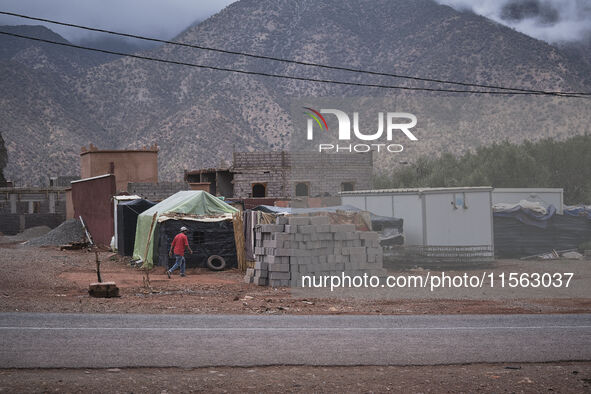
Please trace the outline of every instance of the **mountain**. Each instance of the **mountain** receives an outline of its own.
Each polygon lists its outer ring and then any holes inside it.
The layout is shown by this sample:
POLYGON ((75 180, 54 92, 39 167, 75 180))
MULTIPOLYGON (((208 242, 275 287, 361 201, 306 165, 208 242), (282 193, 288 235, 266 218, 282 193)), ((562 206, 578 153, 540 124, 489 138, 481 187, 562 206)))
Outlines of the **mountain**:
MULTIPOLYGON (((13 61, 35 70, 42 69, 53 72, 65 77, 72 77, 80 74, 89 68, 118 58, 118 56, 76 49, 4 35, 0 35, 0 61, 13 61)), ((64 43, 70 43, 65 39, 44 26, 20 25, 22 26, 0 26, 0 31, 64 43)))
MULTIPOLYGON (((339 98, 384 97, 418 101, 423 96, 413 93, 279 79, 157 63, 138 59, 122 58, 85 68, 81 73, 71 73, 67 84, 57 85, 59 70, 43 73, 29 67, 16 66, 14 57, 3 65, 22 81, 27 91, 13 98, 21 83, 13 83, 13 78, 2 77, 0 99, 9 104, 0 121, 0 133, 6 138, 10 161, 6 171, 9 178, 23 178, 28 174, 54 175, 70 173, 77 168, 79 146, 92 142, 100 148, 135 148, 155 143, 161 147, 159 161, 162 180, 178 178, 184 169, 218 165, 222 160, 231 161, 231 152, 289 148, 292 125, 290 110, 295 99, 309 97, 335 97, 339 98), (31 135, 49 133, 39 145, 35 139, 22 139, 18 128, 25 128, 31 135)), ((174 40, 230 50, 401 74, 539 89, 591 91, 591 67, 582 62, 575 62, 558 49, 472 13, 459 12, 430 0, 243 0, 232 4, 214 16, 184 31, 174 40)), ((197 64, 314 78, 385 84, 408 85, 408 81, 339 72, 167 45, 143 53, 148 56, 197 64)), ((459 152, 477 145, 507 138, 512 140, 531 139, 552 135, 559 138, 573 132, 572 128, 550 128, 534 133, 519 129, 483 129, 470 130, 461 145, 452 143, 444 132, 433 135, 408 155, 411 160, 419 154, 438 152, 442 147, 459 152)))

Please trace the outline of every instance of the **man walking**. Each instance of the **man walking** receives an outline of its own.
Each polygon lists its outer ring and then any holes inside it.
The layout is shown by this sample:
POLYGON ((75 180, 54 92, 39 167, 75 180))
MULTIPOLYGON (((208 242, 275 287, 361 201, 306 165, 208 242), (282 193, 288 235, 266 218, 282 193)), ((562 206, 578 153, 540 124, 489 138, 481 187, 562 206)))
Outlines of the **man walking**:
POLYGON ((171 247, 169 252, 169 256, 172 257, 174 252, 175 259, 175 263, 173 267, 166 271, 166 273, 169 279, 171 278, 171 273, 178 268, 180 268, 180 276, 185 278, 185 271, 186 263, 184 255, 185 248, 192 254, 193 252, 189 246, 188 240, 186 234, 189 230, 184 226, 180 228, 180 233, 176 235, 172 242, 171 247))

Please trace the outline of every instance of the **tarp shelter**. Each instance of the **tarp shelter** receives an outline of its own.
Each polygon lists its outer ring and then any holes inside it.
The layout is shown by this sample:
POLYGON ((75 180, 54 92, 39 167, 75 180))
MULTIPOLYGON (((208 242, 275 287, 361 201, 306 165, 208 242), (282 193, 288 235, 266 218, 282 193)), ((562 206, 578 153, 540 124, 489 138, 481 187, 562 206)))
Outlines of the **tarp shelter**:
POLYGON ((564 209, 564 215, 558 215, 554 206, 550 205, 545 213, 536 212, 530 209, 518 205, 508 209, 495 208, 494 213, 494 224, 495 252, 498 257, 515 258, 543 254, 554 250, 558 251, 574 249, 578 248, 580 244, 591 240, 591 216, 586 215, 584 209, 564 209))
POLYGON ((122 201, 118 203, 116 216, 117 220, 117 242, 118 254, 124 256, 132 256, 133 254, 136 231, 138 216, 142 213, 157 204, 151 201, 139 198, 131 201, 122 201))
MULTIPOLYGON (((162 223, 169 220, 177 221, 178 229, 187 221, 210 223, 218 221, 231 221, 234 213, 239 211, 205 191, 180 191, 140 214, 138 217, 134 247, 133 258, 144 260, 144 267, 151 268, 158 259, 154 259, 154 251, 160 239, 157 231, 162 223), (156 213, 156 220, 153 227, 152 222, 156 213)), ((191 242, 193 238, 192 234, 188 235, 191 248, 193 249, 191 242)))

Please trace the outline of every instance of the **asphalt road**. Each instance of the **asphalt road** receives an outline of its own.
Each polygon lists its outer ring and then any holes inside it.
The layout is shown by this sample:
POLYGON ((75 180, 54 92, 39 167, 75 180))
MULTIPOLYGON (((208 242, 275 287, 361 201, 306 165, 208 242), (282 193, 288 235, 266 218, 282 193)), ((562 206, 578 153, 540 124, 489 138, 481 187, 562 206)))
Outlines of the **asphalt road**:
POLYGON ((122 367, 181 367, 283 365, 427 365, 484 362, 540 362, 578 360, 591 360, 591 315, 440 315, 418 316, 255 316, 229 315, 148 315, 0 313, 0 368, 99 368, 122 367))

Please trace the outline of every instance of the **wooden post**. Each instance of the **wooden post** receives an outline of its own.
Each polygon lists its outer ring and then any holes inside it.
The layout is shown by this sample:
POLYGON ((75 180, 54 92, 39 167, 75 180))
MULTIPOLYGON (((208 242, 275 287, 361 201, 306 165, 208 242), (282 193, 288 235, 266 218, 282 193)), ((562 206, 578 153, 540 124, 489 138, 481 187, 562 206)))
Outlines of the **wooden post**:
POLYGON ((245 251, 245 246, 244 229, 242 217, 242 212, 238 212, 233 214, 233 223, 235 243, 236 250, 238 263, 238 267, 242 272, 246 272, 247 265, 245 251))

